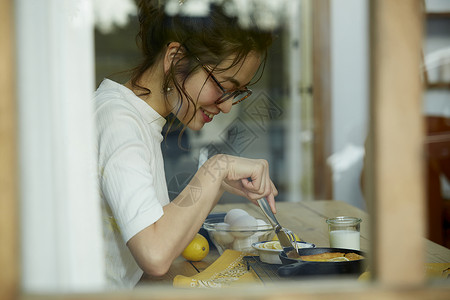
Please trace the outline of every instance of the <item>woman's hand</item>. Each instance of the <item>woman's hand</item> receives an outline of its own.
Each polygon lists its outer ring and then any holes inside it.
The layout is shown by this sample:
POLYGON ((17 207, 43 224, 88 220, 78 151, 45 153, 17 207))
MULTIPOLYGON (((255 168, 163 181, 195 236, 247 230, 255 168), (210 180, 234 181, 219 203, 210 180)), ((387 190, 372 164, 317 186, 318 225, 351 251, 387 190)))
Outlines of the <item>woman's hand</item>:
POLYGON ((257 200, 266 197, 273 212, 276 213, 275 205, 275 201, 274 197, 278 195, 278 191, 270 178, 269 171, 269 166, 267 161, 262 159, 250 159, 226 155, 216 155, 210 164, 204 164, 212 170, 216 170, 219 168, 223 170, 222 183, 222 187, 227 191, 245 197, 257 205, 257 200))

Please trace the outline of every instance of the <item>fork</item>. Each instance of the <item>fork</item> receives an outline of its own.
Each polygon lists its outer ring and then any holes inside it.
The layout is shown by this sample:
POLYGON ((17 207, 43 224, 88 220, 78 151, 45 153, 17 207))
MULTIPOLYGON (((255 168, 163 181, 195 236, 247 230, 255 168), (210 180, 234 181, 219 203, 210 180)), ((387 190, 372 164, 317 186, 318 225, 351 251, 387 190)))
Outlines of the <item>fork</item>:
POLYGON ((273 227, 283 249, 286 252, 290 250, 290 248, 294 248, 298 254, 298 245, 297 240, 294 233, 290 230, 282 227, 276 218, 271 209, 266 199, 262 198, 257 201, 261 209, 273 227))

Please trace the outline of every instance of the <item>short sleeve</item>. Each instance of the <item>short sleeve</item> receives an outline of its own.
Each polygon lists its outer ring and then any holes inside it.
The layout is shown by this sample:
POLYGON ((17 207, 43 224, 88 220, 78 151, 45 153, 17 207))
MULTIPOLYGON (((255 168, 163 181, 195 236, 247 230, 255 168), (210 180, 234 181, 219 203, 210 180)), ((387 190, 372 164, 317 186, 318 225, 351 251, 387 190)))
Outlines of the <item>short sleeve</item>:
POLYGON ((155 175, 152 171, 151 161, 154 156, 148 143, 153 141, 144 140, 145 132, 147 125, 133 108, 119 101, 113 101, 97 109, 98 151, 100 184, 103 196, 111 208, 124 240, 126 242, 141 230, 157 221, 163 214, 162 206, 158 200, 155 185, 155 175))

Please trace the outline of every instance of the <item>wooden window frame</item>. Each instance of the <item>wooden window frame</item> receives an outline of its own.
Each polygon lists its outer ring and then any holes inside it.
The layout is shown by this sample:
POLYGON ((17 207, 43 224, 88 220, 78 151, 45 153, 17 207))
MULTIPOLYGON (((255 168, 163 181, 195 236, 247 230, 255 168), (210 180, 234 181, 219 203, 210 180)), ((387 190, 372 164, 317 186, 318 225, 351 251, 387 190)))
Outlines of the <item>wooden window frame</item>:
POLYGON ((312 65, 313 73, 312 77, 313 105, 313 118, 314 122, 313 131, 313 160, 314 164, 313 173, 313 197, 318 200, 327 199, 333 199, 333 192, 332 171, 330 166, 327 162, 327 158, 331 156, 332 152, 332 121, 331 84, 332 80, 331 75, 331 66, 330 13, 330 0, 313 0, 312 5, 312 65))
POLYGON ((18 209, 19 204, 17 162, 16 84, 15 80, 13 20, 13 0, 0 3, 0 31, 3 41, 0 46, 2 100, 0 106, 0 187, 2 194, 0 205, 0 256, 0 289, 3 299, 132 299, 171 299, 191 297, 197 299, 227 299, 231 298, 248 299, 272 299, 281 297, 285 299, 327 299, 331 296, 341 298, 347 297, 356 298, 377 299, 381 297, 417 299, 445 299, 449 292, 448 286, 427 286, 422 270, 424 261, 423 236, 425 223, 422 154, 424 134, 421 107, 422 86, 419 79, 420 50, 422 45, 422 12, 421 1, 411 0, 371 0, 371 40, 372 44, 371 69, 371 122, 370 155, 368 173, 368 187, 375 216, 373 225, 373 258, 377 284, 349 286, 325 289, 323 285, 311 283, 307 286, 290 283, 264 288, 231 289, 218 291, 179 290, 161 287, 117 293, 74 295, 34 295, 24 294, 20 291, 18 209), (393 249, 402 254, 401 258, 388 255, 393 249))
POLYGON ((0 45, 0 68, 2 68, 0 75, 0 91, 2 91, 2 98, 0 102, 0 185, 1 192, 0 209, 0 242, 2 246, 0 248, 0 264, 3 270, 0 274, 0 290, 4 299, 15 299, 19 294, 19 242, 18 201, 19 197, 18 192, 17 151, 17 123, 15 81, 13 18, 14 15, 13 10, 14 2, 11 0, 0 2, 0 33, 4 40, 0 45))

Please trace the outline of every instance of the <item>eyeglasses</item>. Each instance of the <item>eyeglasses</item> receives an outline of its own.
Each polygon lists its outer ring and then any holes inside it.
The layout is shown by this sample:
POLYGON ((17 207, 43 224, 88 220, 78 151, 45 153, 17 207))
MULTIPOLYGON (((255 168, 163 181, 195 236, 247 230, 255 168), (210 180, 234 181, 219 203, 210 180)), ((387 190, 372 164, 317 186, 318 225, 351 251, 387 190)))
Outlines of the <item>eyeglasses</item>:
MULTIPOLYGON (((241 102, 247 98, 252 94, 252 91, 246 87, 240 90, 236 90, 228 91, 228 93, 225 89, 206 66, 200 63, 201 67, 207 72, 210 77, 216 84, 222 92, 223 93, 215 102, 216 104, 220 104, 226 101, 231 99, 233 100, 232 105, 239 104, 237 103, 241 102)), ((200 62, 198 58, 196 59, 200 62)))

